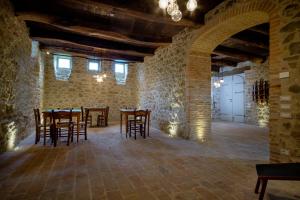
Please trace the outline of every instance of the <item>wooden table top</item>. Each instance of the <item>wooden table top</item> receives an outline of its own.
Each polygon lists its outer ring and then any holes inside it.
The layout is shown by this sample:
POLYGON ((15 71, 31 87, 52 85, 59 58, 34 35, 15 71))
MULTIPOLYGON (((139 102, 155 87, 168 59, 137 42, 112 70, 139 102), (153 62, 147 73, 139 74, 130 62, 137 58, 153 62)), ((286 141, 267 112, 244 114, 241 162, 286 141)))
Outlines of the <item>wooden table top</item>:
MULTIPOLYGON (((41 112, 46 113, 51 113, 52 111, 53 110, 55 111, 53 112, 66 111, 71 111, 68 109, 69 110, 65 109, 47 109, 41 112)), ((80 112, 78 113, 81 113, 81 109, 72 109, 72 112, 76 113, 80 112)))

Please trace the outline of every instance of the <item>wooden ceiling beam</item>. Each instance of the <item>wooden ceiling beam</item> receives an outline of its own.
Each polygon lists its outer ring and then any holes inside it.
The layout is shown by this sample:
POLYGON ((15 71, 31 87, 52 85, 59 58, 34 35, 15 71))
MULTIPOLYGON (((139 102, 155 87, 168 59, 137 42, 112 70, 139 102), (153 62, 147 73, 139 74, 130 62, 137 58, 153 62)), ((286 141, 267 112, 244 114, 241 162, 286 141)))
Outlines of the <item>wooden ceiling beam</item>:
POLYGON ((235 67, 237 64, 238 63, 227 60, 216 60, 212 59, 212 65, 220 66, 221 67, 226 66, 230 66, 235 67))
POLYGON ((71 42, 69 41, 54 39, 50 38, 46 38, 32 37, 32 39, 41 43, 48 46, 59 47, 76 48, 85 49, 86 51, 97 52, 97 51, 104 52, 108 52, 123 55, 128 55, 144 57, 147 56, 151 56, 154 54, 142 53, 134 51, 125 51, 114 49, 110 49, 100 48, 83 44, 71 42))
POLYGON ((69 47, 49 46, 42 43, 41 43, 40 47, 42 51, 43 50, 53 52, 54 54, 67 53, 71 54, 71 55, 95 58, 96 57, 104 59, 113 60, 123 60, 131 62, 143 62, 144 60, 144 58, 139 56, 135 56, 119 54, 103 51, 91 51, 83 49, 73 47, 69 47))
POLYGON ((120 42, 112 41, 90 37, 83 36, 78 34, 74 34, 69 32, 62 32, 58 30, 47 29, 47 28, 40 26, 41 25, 27 23, 27 24, 30 28, 30 37, 35 38, 41 38, 52 39, 68 41, 70 42, 93 47, 98 48, 126 51, 137 52, 147 54, 154 54, 155 48, 145 47, 141 47, 134 45, 125 44, 120 42))
POLYGON ((237 44, 242 45, 246 47, 250 47, 259 48, 267 50, 269 50, 269 46, 265 44, 252 41, 248 41, 247 39, 243 39, 239 38, 233 36, 233 37, 230 38, 224 41, 222 44, 229 44, 229 45, 233 44, 237 44))
POLYGON ((132 34, 126 34, 120 30, 113 30, 113 27, 109 27, 101 24, 101 23, 94 24, 91 22, 87 22, 83 20, 79 19, 73 20, 75 19, 69 19, 69 27, 64 23, 65 19, 55 15, 51 15, 32 11, 30 12, 18 12, 16 13, 19 18, 25 21, 29 21, 41 23, 48 26, 65 31, 67 31, 83 35, 88 36, 94 37, 99 39, 103 39, 115 41, 141 46, 145 46, 152 47, 156 48, 160 46, 165 46, 172 42, 171 38, 168 37, 164 38, 159 38, 157 37, 144 35, 143 37, 148 41, 144 41, 140 39, 134 39, 139 37, 132 34))
POLYGON ((237 59, 242 61, 246 61, 250 60, 251 61, 262 60, 266 59, 263 56, 253 55, 249 53, 242 52, 242 51, 231 48, 225 47, 221 45, 214 49, 213 54, 220 56, 225 56, 231 58, 237 59))
POLYGON ((58 4, 65 7, 72 9, 76 9, 80 10, 84 9, 91 12, 95 15, 104 15, 112 17, 119 17, 121 18, 128 17, 155 23, 160 23, 169 24, 175 26, 185 26, 193 27, 197 25, 192 21, 184 19, 182 19, 178 22, 173 21, 170 17, 166 17, 142 12, 135 11, 130 9, 118 7, 98 2, 94 1, 86 0, 88 1, 74 0, 65 0, 63 1, 58 1, 58 4))

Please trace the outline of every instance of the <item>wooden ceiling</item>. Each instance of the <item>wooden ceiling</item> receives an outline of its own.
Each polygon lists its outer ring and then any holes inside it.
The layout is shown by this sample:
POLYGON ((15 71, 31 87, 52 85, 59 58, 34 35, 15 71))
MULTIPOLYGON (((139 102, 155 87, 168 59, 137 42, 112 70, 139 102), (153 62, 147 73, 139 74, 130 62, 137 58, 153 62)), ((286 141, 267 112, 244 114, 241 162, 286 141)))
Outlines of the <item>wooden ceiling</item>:
POLYGON ((185 4, 186 0, 179 0, 178 3, 184 15, 183 19, 179 22, 175 22, 160 9, 158 7, 158 0, 54 0, 12 0, 15 10, 16 16, 26 21, 32 39, 39 41, 42 48, 54 51, 65 51, 110 59, 122 59, 132 61, 143 61, 144 56, 152 55, 157 47, 166 45, 171 43, 173 36, 186 27, 197 27, 203 24, 205 13, 219 4, 223 0, 198 0, 199 8, 192 14, 188 13, 185 8, 185 4))
MULTIPOLYGON (((186 27, 192 27, 197 28, 203 25, 205 14, 224 0, 198 0, 198 8, 192 14, 185 10, 185 6, 186 0, 177 0, 184 17, 180 22, 175 22, 160 9, 158 7, 158 0, 46 0, 11 0, 14 6, 16 15, 25 21, 29 29, 31 38, 40 42, 40 47, 49 51, 56 52, 69 52, 77 55, 94 56, 106 59, 118 59, 136 62, 142 62, 145 56, 153 55, 157 47, 167 45, 172 42, 172 37, 182 30, 186 27)), ((268 51, 268 32, 265 26, 258 26, 258 27, 242 32, 227 40, 216 48, 212 57, 214 69, 226 63, 232 65, 242 60, 248 59, 264 59, 268 51)))
POLYGON ((239 62, 248 61, 248 60, 256 62, 262 62, 266 60, 269 54, 269 24, 265 23, 248 29, 240 32, 234 35, 226 40, 214 49, 212 56, 211 54, 212 62, 212 71, 219 71, 219 68, 225 66, 230 66, 235 67, 239 62))

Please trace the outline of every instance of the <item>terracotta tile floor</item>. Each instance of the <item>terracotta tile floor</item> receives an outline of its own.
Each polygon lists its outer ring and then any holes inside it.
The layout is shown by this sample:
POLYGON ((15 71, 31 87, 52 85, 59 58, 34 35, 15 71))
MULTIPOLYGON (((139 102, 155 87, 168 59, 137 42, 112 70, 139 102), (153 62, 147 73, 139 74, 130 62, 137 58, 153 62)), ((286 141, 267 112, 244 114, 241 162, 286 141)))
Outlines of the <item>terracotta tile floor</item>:
MULTIPOLYGON (((212 200, 251 200, 259 198, 253 193, 256 180, 255 164, 267 162, 268 156, 268 149, 267 130, 248 125, 217 122, 213 124, 213 131, 210 142, 203 144, 177 138, 171 138, 152 128, 150 137, 145 140, 139 136, 136 142, 133 138, 129 139, 119 136, 119 125, 113 125, 107 128, 89 129, 88 141, 81 140, 78 144, 73 144, 68 147, 62 141, 56 149, 49 145, 45 147, 40 144, 33 146, 27 144, 33 142, 33 137, 26 139, 18 151, 5 153, 0 156, 0 199, 89 199, 140 199, 144 200, 151 199, 184 199, 191 200, 195 199, 212 200)), ((300 182, 276 181, 270 181, 268 185, 266 199, 300 199, 300 182)))

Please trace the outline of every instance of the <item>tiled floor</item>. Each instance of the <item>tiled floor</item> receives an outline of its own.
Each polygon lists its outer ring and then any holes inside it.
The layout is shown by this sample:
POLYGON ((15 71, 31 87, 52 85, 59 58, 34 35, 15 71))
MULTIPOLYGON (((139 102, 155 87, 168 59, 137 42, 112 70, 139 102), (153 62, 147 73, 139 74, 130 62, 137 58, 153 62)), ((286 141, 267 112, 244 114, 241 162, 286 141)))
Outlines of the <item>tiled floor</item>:
MULTIPOLYGON (((213 131, 210 142, 206 144, 199 144, 192 141, 169 137, 156 130, 151 130, 151 137, 146 139, 139 137, 136 141, 132 138, 128 139, 120 136, 118 124, 107 128, 91 129, 87 141, 82 140, 77 144, 73 144, 68 147, 63 142, 56 148, 39 145, 28 147, 23 147, 16 152, 6 153, 0 156, 0 199, 108 199, 140 199, 144 200, 151 199, 185 199, 190 200, 194 199, 213 200, 248 200, 259 199, 254 193, 254 188, 256 180, 255 164, 267 162, 268 152, 267 130, 247 125, 218 122, 213 124, 213 131)), ((300 186, 299 182, 270 181, 268 185, 266 199, 300 199, 300 186)), ((33 137, 28 139, 33 141, 33 137)))

